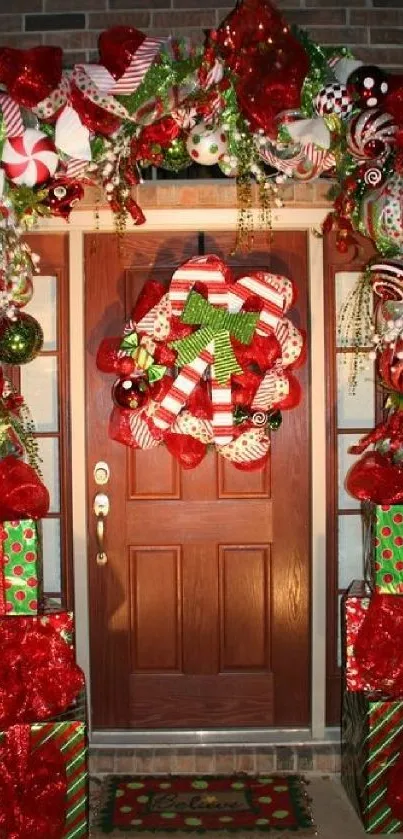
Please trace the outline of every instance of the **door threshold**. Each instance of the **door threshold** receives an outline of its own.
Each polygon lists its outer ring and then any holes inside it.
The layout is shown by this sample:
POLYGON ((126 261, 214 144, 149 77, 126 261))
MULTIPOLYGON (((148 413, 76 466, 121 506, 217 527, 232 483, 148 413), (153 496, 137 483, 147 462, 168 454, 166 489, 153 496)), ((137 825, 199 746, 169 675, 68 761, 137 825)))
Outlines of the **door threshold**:
POLYGON ((258 747, 288 745, 299 745, 332 744, 338 742, 340 738, 340 729, 335 727, 325 729, 324 737, 320 739, 314 738, 310 728, 280 729, 232 729, 194 730, 186 729, 122 730, 92 731, 90 739, 91 747, 112 749, 137 748, 172 748, 191 747, 195 748, 210 747, 258 747))

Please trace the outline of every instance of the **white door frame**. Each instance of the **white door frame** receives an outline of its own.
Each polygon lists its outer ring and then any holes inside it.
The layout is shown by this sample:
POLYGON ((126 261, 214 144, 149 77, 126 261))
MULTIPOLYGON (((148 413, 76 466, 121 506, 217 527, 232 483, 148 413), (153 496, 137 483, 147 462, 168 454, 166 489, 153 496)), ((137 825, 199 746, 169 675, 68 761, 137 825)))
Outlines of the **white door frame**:
MULTIPOLYGON (((174 732, 92 732, 91 743, 112 746, 158 744, 205 744, 242 742, 261 744, 280 742, 309 742, 333 739, 334 733, 325 729, 326 631, 326 455, 323 274, 323 243, 318 231, 328 211, 324 209, 291 209, 281 208, 273 214, 273 230, 304 230, 308 235, 310 317, 309 324, 311 376, 310 391, 304 398, 310 398, 311 436, 312 510, 312 639, 311 728, 289 731, 269 730, 174 732)), ((113 215, 109 210, 101 210, 96 217, 92 210, 78 210, 73 213, 67 227, 63 219, 53 218, 41 222, 39 232, 68 232, 70 245, 70 349, 73 533, 75 605, 77 657, 86 674, 88 687, 90 670, 87 562, 87 536, 85 459, 86 455, 85 428, 85 389, 83 372, 85 368, 84 315, 84 234, 95 231, 110 232, 115 230, 113 215)), ((148 210, 146 224, 137 228, 128 221, 127 230, 131 232, 236 230, 237 209, 171 209, 167 210, 148 210)), ((258 229, 258 210, 255 223, 258 229)))

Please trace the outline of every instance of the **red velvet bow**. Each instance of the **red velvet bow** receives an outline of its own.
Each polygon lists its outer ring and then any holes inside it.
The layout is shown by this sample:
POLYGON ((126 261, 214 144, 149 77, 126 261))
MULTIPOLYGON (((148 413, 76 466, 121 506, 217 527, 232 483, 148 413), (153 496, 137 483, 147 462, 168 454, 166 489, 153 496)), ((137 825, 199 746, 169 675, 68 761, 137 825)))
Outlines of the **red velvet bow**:
POLYGON ((32 618, 10 617, 0 623, 0 731, 15 722, 22 723, 47 720, 67 710, 84 686, 84 675, 75 662, 73 650, 50 624, 33 623, 32 618))
POLYGON ((381 594, 373 593, 363 621, 358 632, 354 647, 356 663, 363 681, 375 691, 379 691, 393 697, 401 697, 403 693, 403 597, 399 595, 381 594))
POLYGON ((26 50, 22 50, 3 46, 0 50, 0 82, 5 85, 12 99, 20 105, 30 108, 34 107, 45 98, 59 85, 62 74, 62 63, 63 53, 61 48, 50 46, 39 46, 26 50))
POLYGON ((0 749, 0 835, 12 839, 61 839, 65 829, 67 784, 65 764, 61 752, 53 742, 49 741, 32 750, 30 726, 26 725, 14 725, 5 733, 5 740, 0 749))

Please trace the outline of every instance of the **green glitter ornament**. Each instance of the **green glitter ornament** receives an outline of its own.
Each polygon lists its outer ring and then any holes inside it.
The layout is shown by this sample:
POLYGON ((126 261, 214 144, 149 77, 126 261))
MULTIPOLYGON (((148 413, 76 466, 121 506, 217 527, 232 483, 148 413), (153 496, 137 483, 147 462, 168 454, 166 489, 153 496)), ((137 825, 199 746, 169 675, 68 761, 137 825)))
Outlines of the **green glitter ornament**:
POLYGON ((175 138, 171 143, 168 149, 165 150, 162 162, 158 164, 160 168, 174 172, 178 172, 189 167, 192 163, 192 161, 188 154, 185 141, 181 138, 175 138))
POLYGON ((30 315, 23 313, 19 313, 14 321, 4 318, 0 323, 0 362, 15 365, 19 365, 27 363, 33 360, 40 351, 43 344, 43 332, 41 327, 37 320, 30 315))
POLYGON ((278 410, 268 413, 268 425, 270 429, 274 431, 279 429, 282 423, 282 413, 278 410))

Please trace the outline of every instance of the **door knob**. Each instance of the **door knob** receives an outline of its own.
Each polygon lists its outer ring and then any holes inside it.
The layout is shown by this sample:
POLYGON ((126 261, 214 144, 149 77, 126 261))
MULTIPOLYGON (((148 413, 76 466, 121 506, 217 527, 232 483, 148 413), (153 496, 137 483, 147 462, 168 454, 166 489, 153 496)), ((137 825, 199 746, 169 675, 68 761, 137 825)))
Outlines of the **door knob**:
POLYGON ((93 502, 93 508, 96 519, 96 529, 97 547, 98 549, 96 557, 97 564, 101 566, 107 564, 107 555, 104 549, 105 525, 105 519, 109 512, 109 499, 107 495, 103 493, 97 493, 93 502))

